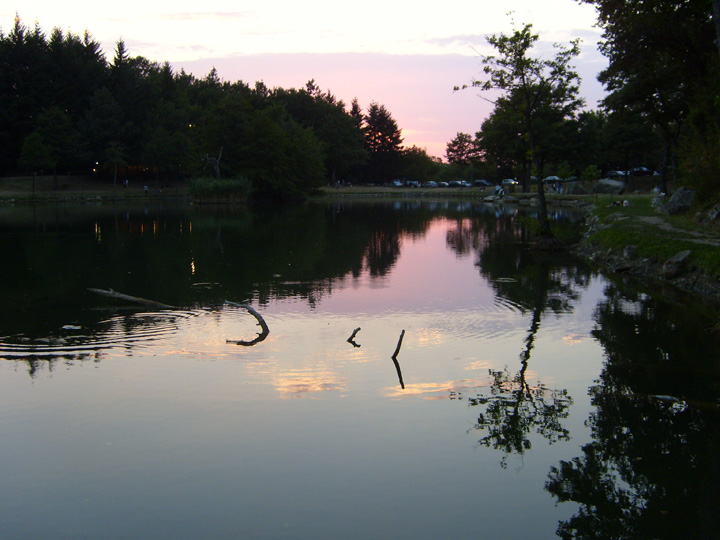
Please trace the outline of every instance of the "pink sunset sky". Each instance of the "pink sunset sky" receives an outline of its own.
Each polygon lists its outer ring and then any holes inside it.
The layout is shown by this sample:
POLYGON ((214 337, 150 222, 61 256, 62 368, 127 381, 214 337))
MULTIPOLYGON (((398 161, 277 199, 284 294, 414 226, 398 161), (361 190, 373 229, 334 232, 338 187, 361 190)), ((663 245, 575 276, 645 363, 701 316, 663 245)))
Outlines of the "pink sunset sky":
POLYGON ((5 34, 11 30, 16 13, 28 27, 38 23, 48 36, 54 27, 80 34, 86 30, 101 44, 109 61, 113 57, 116 41, 123 39, 130 54, 161 63, 168 60, 176 71, 182 69, 202 79, 214 66, 223 81, 264 82, 268 87, 301 88, 311 79, 349 105, 355 96, 364 110, 373 100, 387 107, 402 130, 405 145, 426 148, 429 154, 443 158, 446 144, 459 132, 475 133, 493 108, 475 89, 453 92, 453 87, 483 76, 479 55, 492 53, 485 40, 485 35, 510 32, 528 21, 540 36, 537 55, 551 57, 553 43, 567 44, 571 39, 582 38, 582 52, 574 64, 582 78, 581 92, 589 109, 595 107, 604 94, 595 76, 607 63, 596 49, 600 36, 593 7, 570 0, 507 0, 503 2, 447 0, 441 4, 420 4, 406 0, 387 1, 369 0, 359 4, 313 0, 303 3, 286 0, 265 3, 211 0, 201 3, 184 0, 158 5, 132 0, 121 3, 89 4, 83 1, 25 0, 20 4, 0 8, 0 27, 5 34))

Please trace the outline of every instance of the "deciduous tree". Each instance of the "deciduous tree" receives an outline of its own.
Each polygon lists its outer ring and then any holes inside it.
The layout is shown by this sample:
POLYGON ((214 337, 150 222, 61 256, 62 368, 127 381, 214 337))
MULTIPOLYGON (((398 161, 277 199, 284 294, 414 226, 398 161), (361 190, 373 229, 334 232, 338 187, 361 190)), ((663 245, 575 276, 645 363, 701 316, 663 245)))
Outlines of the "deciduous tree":
POLYGON ((600 50, 609 60, 609 65, 598 77, 609 93, 604 102, 605 107, 614 112, 628 111, 648 117, 661 133, 663 140, 663 159, 660 169, 662 190, 667 191, 666 179, 677 143, 683 131, 685 121, 691 109, 707 95, 718 95, 717 75, 718 63, 716 41, 718 34, 712 20, 714 0, 680 0, 669 2, 662 0, 577 0, 595 6, 598 13, 598 25, 604 30, 600 50))
MULTIPOLYGON (((553 58, 545 59, 532 57, 530 52, 539 38, 538 34, 532 33, 532 24, 526 24, 521 28, 515 29, 511 35, 500 34, 486 37, 488 43, 497 51, 497 55, 482 55, 484 79, 473 81, 472 86, 486 91, 499 90, 504 94, 496 103, 496 108, 501 107, 516 114, 520 124, 515 134, 526 141, 528 159, 539 178, 542 173, 542 148, 548 143, 547 135, 552 133, 552 128, 568 118, 572 118, 583 102, 578 96, 580 78, 570 63, 579 53, 579 40, 573 40, 568 47, 556 44, 557 52, 553 58)), ((540 236, 551 236, 543 187, 541 179, 538 183, 540 236)))
POLYGON ((445 156, 448 163, 455 164, 468 165, 477 160, 480 154, 477 142, 473 136, 467 133, 457 132, 456 137, 447 143, 445 156))

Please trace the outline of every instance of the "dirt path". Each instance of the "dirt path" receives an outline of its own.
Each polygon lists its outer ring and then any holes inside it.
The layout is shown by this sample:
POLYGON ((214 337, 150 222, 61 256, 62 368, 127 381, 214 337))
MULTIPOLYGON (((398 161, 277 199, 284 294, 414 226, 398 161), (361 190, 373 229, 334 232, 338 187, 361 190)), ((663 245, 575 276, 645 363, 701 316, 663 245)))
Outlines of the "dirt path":
POLYGON ((646 223, 657 227, 665 231, 673 233, 684 240, 700 244, 705 244, 720 247, 720 237, 695 231, 676 228, 661 217, 655 216, 639 216, 638 219, 646 223))

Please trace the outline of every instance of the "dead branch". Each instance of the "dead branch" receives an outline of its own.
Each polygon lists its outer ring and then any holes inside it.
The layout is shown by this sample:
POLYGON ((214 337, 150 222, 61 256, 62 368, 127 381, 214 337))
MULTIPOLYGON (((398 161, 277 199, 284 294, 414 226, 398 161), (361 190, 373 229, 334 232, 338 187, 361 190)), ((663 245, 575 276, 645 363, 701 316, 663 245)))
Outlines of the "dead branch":
POLYGON ((225 304, 246 309, 257 321, 262 330, 255 339, 250 341, 238 340, 226 340, 226 343, 231 343, 243 346, 252 346, 264 340, 269 334, 269 329, 263 317, 253 308, 249 305, 236 303, 225 300, 225 304))
POLYGON ((395 361, 400 350, 405 332, 404 328, 401 332, 397 345, 396 349, 391 358, 395 361))
POLYGON ((351 343, 354 347, 358 348, 362 346, 354 341, 356 334, 362 329, 359 327, 355 329, 354 330, 351 335, 347 340, 347 342, 351 343))
POLYGON ((119 293, 111 289, 107 290, 92 288, 87 288, 88 291, 112 298, 125 301, 136 304, 154 308, 165 309, 173 309, 173 306, 142 298, 119 293))
POLYGON ((403 380, 400 366, 398 361, 397 356, 400 350, 405 332, 404 328, 400 334, 398 342, 394 353, 391 358, 396 368, 400 385, 402 389, 405 389, 404 381, 403 380))

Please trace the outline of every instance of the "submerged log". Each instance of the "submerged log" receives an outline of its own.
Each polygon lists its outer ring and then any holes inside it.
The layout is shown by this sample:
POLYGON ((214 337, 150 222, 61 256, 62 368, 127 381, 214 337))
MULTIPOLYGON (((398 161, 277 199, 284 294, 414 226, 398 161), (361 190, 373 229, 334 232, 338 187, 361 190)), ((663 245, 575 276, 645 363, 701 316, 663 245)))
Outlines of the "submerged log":
POLYGON ((257 321, 262 330, 255 339, 249 341, 241 340, 226 340, 226 343, 231 343, 243 346, 252 346, 264 340, 269 334, 269 329, 264 319, 252 306, 245 304, 239 304, 225 300, 224 304, 246 309, 257 321))
POLYGON ((87 288, 88 291, 108 297, 152 308, 167 309, 173 309, 174 306, 169 305, 154 301, 117 292, 111 289, 107 290, 92 288, 87 288))

